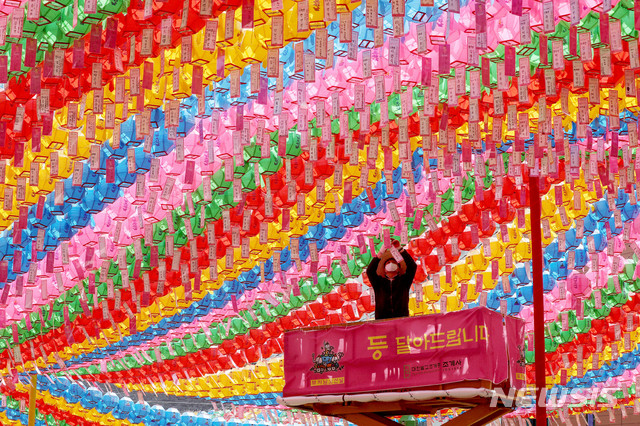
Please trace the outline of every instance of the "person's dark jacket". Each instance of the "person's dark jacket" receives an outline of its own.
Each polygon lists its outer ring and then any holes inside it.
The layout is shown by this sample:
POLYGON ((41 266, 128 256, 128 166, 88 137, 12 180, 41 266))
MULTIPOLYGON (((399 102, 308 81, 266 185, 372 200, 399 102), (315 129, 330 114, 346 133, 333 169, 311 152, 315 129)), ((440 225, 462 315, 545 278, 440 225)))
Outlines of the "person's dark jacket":
POLYGON ((409 295, 411 286, 417 270, 417 265, 409 253, 404 250, 400 252, 404 259, 406 266, 406 273, 396 276, 392 281, 377 274, 378 265, 381 259, 377 257, 373 259, 368 267, 366 272, 375 294, 375 320, 382 319, 405 317, 409 316, 409 295))

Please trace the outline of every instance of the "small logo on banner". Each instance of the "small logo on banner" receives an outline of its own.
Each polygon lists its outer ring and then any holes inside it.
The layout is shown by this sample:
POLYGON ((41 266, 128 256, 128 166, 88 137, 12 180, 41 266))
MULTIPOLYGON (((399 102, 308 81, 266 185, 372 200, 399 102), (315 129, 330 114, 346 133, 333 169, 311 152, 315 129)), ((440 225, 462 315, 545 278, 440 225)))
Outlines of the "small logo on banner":
POLYGON ((526 367, 525 348, 523 344, 518 344, 517 348, 519 353, 519 357, 517 361, 517 364, 522 367, 526 367))
POLYGON ((318 374, 323 374, 329 372, 342 370, 344 366, 339 364, 340 359, 344 356, 344 352, 334 353, 334 347, 325 341, 322 348, 322 352, 318 355, 314 353, 312 355, 312 359, 314 364, 309 370, 318 374))

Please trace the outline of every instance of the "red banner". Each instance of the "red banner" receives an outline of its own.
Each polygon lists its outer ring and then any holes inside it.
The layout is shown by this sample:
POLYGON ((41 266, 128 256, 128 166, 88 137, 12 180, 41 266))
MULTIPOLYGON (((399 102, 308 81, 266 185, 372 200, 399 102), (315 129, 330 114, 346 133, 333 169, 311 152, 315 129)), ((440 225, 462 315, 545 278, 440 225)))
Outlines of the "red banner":
POLYGON ((415 388, 472 380, 488 380, 495 384, 507 381, 514 387, 524 387, 524 320, 509 317, 505 318, 499 313, 481 307, 458 312, 335 326, 326 328, 289 331, 285 336, 285 378, 284 397, 308 395, 353 393, 415 388))

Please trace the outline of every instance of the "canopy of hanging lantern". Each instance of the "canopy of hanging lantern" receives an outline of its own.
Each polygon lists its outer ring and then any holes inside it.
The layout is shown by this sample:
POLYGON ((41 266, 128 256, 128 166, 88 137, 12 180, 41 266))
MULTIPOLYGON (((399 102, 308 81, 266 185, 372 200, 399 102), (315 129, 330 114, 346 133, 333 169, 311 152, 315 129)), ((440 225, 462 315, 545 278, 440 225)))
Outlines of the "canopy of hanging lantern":
MULTIPOLYGON (((638 148, 640 3, 631 1, 433 0, 230 0, 14 0, 0 6, 0 296, 0 425, 106 424, 331 423, 336 420, 277 405, 285 386, 283 352, 285 330, 369 321, 374 315, 373 291, 363 273, 373 256, 399 240, 419 263, 410 301, 411 316, 464 311, 479 307, 525 320, 526 385, 534 387, 536 366, 546 373, 548 416, 564 420, 640 410, 636 389, 640 375, 640 281, 636 182, 640 167, 638 148), (147 403, 155 393, 208 401, 211 409, 193 413, 147 403), (541 233, 543 306, 535 305, 532 231, 541 233), (544 363, 535 361, 534 310, 544 312, 544 363), (531 224, 530 179, 539 181, 541 231, 531 224)), ((534 416, 534 406, 521 405, 505 417, 517 425, 534 416)), ((441 410, 435 420, 458 416, 459 411, 441 410)))

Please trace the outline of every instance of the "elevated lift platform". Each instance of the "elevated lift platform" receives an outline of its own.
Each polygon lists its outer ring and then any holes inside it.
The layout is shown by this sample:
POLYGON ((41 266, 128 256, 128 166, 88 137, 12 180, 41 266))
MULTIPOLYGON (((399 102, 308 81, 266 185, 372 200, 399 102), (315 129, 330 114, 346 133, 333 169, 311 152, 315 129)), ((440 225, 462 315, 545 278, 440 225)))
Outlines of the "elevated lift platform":
POLYGON ((333 395, 283 398, 281 403, 296 408, 316 412, 322 415, 339 417, 361 426, 373 426, 384 425, 395 426, 399 424, 390 418, 396 416, 426 414, 435 415, 439 410, 457 408, 465 412, 445 424, 452 426, 478 426, 486 424, 501 417, 514 409, 515 401, 507 398, 494 398, 495 392, 491 383, 480 381, 467 381, 459 383, 419 390, 414 389, 409 391, 383 392, 367 394, 333 395))
POLYGON ((322 415, 340 417, 360 426, 399 425, 389 417, 407 415, 434 414, 443 409, 456 408, 465 411, 445 424, 452 426, 478 426, 486 424, 515 409, 515 401, 507 397, 510 387, 524 387, 523 339, 525 323, 519 319, 503 316, 485 308, 475 308, 468 311, 408 318, 290 331, 285 336, 285 388, 280 403, 289 407, 317 412, 322 415))

